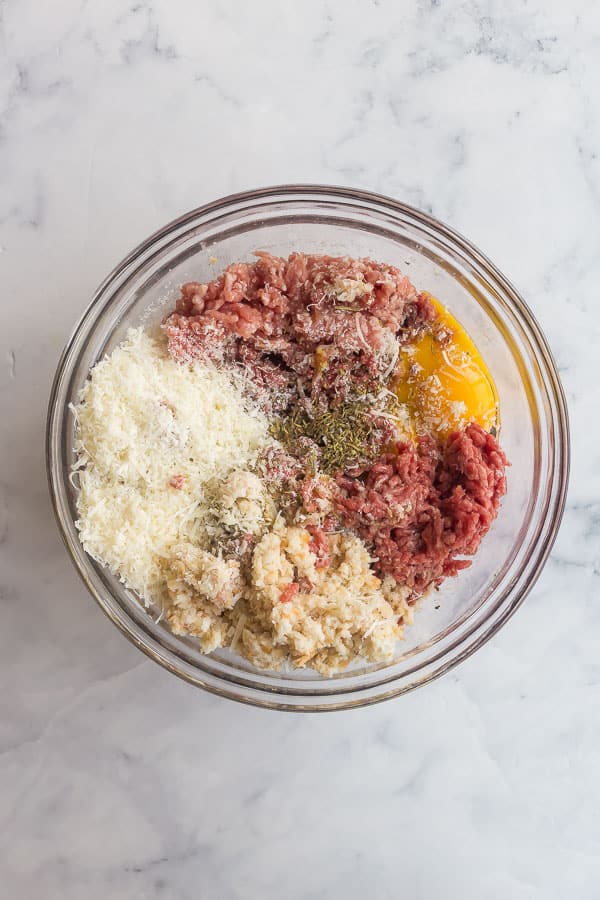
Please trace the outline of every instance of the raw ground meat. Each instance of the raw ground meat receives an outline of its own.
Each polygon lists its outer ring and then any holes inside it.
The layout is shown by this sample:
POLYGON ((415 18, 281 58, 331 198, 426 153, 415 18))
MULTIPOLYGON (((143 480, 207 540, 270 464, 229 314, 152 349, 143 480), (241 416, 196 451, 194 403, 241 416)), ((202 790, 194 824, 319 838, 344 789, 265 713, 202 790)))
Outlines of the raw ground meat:
POLYGON ((429 437, 420 438, 417 444, 398 443, 397 452, 385 454, 357 478, 339 474, 334 504, 341 521, 360 535, 377 558, 376 569, 380 574, 389 573, 399 582, 412 588, 416 596, 471 564, 461 556, 474 554, 496 515, 500 500, 505 492, 505 468, 507 460, 496 439, 473 422, 464 431, 453 433, 441 448, 429 437))
POLYGON ((205 285, 194 281, 183 285, 176 309, 162 325, 168 337, 170 355, 186 362, 202 357, 244 363, 261 388, 270 388, 280 411, 298 389, 301 401, 305 390, 313 402, 327 403, 346 396, 350 388, 368 388, 379 376, 396 344, 414 339, 436 315, 428 296, 417 292, 407 277, 396 268, 366 259, 354 259, 293 253, 286 259, 259 252, 257 262, 231 264, 217 279, 205 285))

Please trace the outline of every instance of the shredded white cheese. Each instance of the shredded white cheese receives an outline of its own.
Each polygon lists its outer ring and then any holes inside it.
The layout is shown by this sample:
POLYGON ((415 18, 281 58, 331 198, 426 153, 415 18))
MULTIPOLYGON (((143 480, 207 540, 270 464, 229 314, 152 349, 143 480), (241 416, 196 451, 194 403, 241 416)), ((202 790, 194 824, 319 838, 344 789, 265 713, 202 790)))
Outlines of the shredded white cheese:
POLYGON ((361 280, 349 278, 343 278, 338 276, 334 280, 332 287, 333 292, 339 301, 345 304, 353 304, 358 298, 371 293, 373 289, 372 285, 361 280))
POLYGON ((74 411, 77 423, 75 447, 80 489, 77 500, 80 536, 86 551, 119 575, 123 582, 150 603, 161 591, 161 562, 175 543, 193 537, 198 540, 198 527, 210 512, 204 490, 206 482, 252 463, 260 447, 270 442, 267 418, 244 399, 240 387, 225 373, 205 364, 184 365, 169 358, 163 340, 138 329, 129 331, 127 339, 93 369, 74 411))

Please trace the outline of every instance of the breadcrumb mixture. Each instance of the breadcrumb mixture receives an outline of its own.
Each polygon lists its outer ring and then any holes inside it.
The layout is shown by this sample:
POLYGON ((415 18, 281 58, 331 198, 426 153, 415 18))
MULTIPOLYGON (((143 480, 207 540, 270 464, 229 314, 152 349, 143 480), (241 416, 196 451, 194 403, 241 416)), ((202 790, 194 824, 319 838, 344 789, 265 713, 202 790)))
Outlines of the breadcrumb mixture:
POLYGON ((175 634, 198 636, 204 652, 231 645, 235 636, 235 649, 259 667, 277 668, 287 659, 296 667, 311 666, 324 675, 330 675, 342 669, 359 656, 373 662, 391 662, 397 641, 403 636, 403 624, 412 621, 412 611, 407 602, 410 590, 400 587, 390 577, 382 581, 373 573, 368 552, 360 539, 350 534, 332 535, 327 539, 330 561, 325 568, 319 566, 319 557, 310 549, 312 535, 303 527, 287 526, 279 519, 255 547, 244 579, 238 560, 226 560, 188 544, 176 547, 165 573, 169 599, 166 616, 175 634))

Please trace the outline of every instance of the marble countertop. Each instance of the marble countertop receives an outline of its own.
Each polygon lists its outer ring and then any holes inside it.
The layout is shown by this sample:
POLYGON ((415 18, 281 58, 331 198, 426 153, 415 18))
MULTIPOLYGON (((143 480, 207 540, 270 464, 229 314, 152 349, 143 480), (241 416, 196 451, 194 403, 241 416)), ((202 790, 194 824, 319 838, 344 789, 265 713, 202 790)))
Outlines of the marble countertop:
POLYGON ((129 0, 0 0, 0 675, 0 837, 3 895, 14 900, 122 900, 168 898, 213 900, 354 898, 500 900, 596 899, 600 893, 600 492, 597 292, 600 281, 600 6, 593 0, 477 0, 246 2, 239 0, 129 0), (337 183, 381 191, 432 212, 475 241, 518 286, 540 319, 559 363, 571 410, 574 470, 564 524, 544 574, 522 609, 490 644, 449 675, 414 694, 366 710, 318 716, 273 713, 240 706, 200 692, 164 672, 128 644, 87 596, 64 551, 50 511, 44 472, 43 430, 50 380, 65 339, 98 282, 128 250, 160 225, 193 206, 236 190, 289 181, 337 183))

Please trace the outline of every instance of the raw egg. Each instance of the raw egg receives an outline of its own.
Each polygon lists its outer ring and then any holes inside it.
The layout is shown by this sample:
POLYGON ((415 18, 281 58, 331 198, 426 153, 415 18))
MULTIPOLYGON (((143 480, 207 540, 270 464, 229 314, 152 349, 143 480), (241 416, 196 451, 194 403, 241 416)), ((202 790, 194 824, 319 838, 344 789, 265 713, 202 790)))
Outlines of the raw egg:
POLYGON ((433 332, 428 332, 416 342, 403 348, 396 371, 395 391, 400 402, 405 404, 417 433, 435 433, 442 438, 474 421, 487 431, 497 432, 499 428, 498 397, 492 377, 479 351, 462 325, 434 298, 429 296, 439 315, 433 332))

